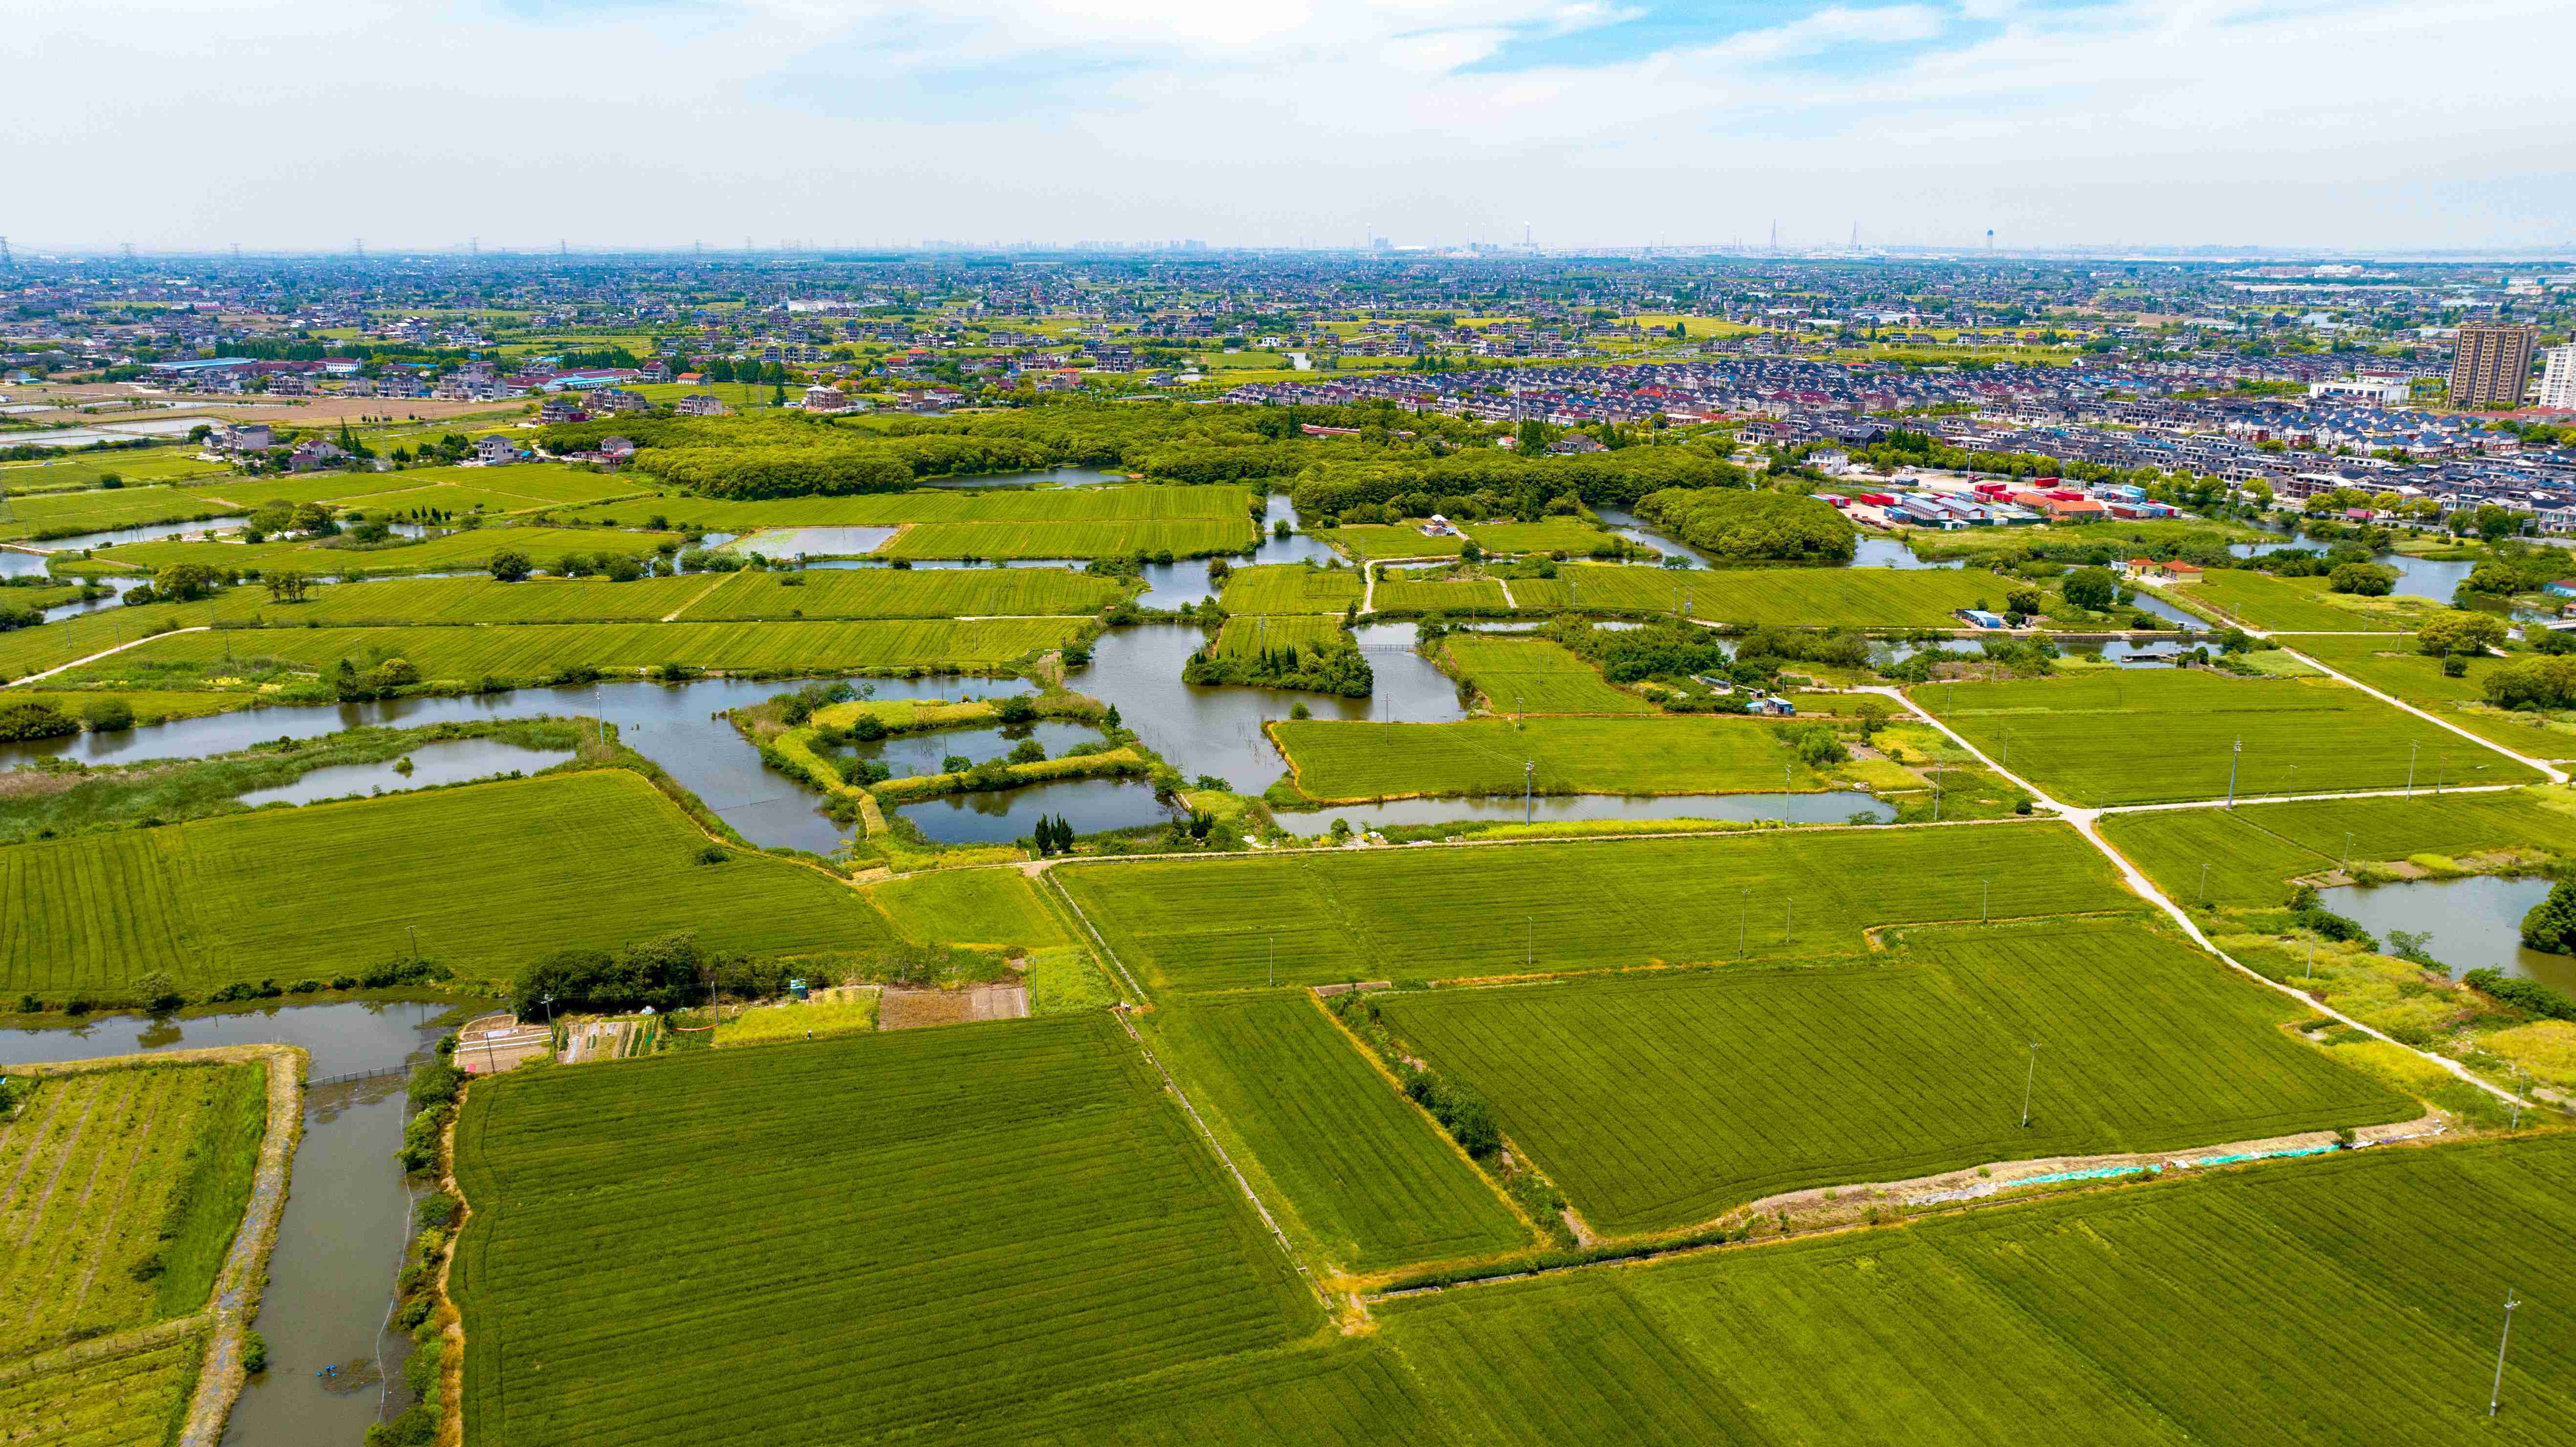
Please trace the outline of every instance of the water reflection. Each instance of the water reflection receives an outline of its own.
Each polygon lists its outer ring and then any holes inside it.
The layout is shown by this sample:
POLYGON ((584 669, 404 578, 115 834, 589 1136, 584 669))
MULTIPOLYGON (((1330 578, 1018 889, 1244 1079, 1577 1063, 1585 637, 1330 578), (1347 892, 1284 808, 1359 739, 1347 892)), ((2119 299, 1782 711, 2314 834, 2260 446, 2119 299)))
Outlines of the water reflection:
POLYGON ((273 803, 300 804, 374 792, 389 793, 489 777, 514 770, 531 773, 574 757, 570 750, 531 749, 487 738, 423 744, 400 759, 378 763, 331 766, 309 771, 292 783, 241 794, 239 802, 252 807, 273 803), (401 766, 406 759, 412 766, 407 772, 401 766))
POLYGON ((1273 811, 1279 825, 1293 833, 1310 837, 1328 831, 1336 819, 1347 820, 1355 830, 1467 820, 1499 822, 1639 819, 1780 820, 1803 824, 1848 822, 1856 813, 1881 822, 1895 818, 1895 809, 1867 793, 1847 792, 1627 797, 1602 795, 1414 799, 1304 811, 1273 811))
POLYGON ((2529 950, 2520 941, 2520 920, 2551 891, 2552 881, 2544 877, 2520 878, 2478 876, 2460 879, 2412 881, 2370 886, 2346 886, 2321 891, 2325 907, 2355 920, 2386 943, 2391 930, 2430 931, 2428 951, 2456 977, 2473 968, 2493 968, 2576 992, 2576 958, 2529 950))
POLYGON ((1094 779, 1028 786, 1011 790, 953 795, 900 807, 897 811, 934 840, 957 843, 1004 843, 1029 835, 1037 818, 1045 814, 1065 818, 1077 834, 1159 823, 1170 816, 1146 781, 1094 779))

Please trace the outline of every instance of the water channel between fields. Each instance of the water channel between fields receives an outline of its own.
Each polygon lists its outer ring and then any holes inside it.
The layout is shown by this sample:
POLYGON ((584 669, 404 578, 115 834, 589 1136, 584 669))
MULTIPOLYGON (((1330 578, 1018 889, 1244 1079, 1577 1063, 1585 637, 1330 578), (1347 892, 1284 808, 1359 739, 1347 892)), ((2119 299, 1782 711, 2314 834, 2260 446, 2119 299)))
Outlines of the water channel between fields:
MULTIPOLYGON (((400 1073, 307 1090, 304 1135, 295 1157, 260 1310, 252 1325, 269 1343, 272 1366, 244 1389, 222 1440, 229 1447, 355 1447, 383 1408, 404 1406, 397 1375, 408 1337, 383 1330, 410 1229, 411 1193, 393 1155, 402 1142, 406 1081, 400 1073), (315 1375, 333 1364, 341 1369, 335 1380, 315 1375), (388 1374, 398 1382, 392 1395, 379 1385, 388 1374)), ((160 1021, 124 1016, 101 1018, 74 1028, 0 1031, 0 1070, 11 1064, 255 1043, 287 1043, 310 1051, 309 1080, 399 1067, 428 1057, 440 1031, 424 1024, 447 1009, 442 1005, 342 1003, 160 1021)))

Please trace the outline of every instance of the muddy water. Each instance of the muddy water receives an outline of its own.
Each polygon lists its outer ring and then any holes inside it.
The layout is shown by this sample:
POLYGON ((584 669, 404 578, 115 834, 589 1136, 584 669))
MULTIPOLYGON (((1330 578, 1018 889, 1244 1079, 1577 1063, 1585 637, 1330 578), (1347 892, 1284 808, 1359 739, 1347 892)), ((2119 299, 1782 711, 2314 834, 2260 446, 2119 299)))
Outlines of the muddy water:
POLYGON ((2551 891, 2550 879, 2482 876, 2453 880, 2431 880, 2328 889, 2320 895, 2325 907, 2355 920, 2387 944, 2390 931, 2431 932, 2427 952, 2443 963, 2454 977, 2476 968, 2492 968, 2576 993, 2576 958, 2531 950, 2521 945, 2519 928, 2522 917, 2551 891))
MULTIPOLYGON (((244 1389, 223 1441, 236 1447, 354 1447, 386 1402, 386 1395, 373 1380, 379 1356, 391 1371, 408 1343, 398 1334, 380 1338, 409 1229, 410 1192, 392 1155, 400 1143, 405 1101, 400 1074, 308 1090, 304 1134, 291 1170, 290 1194, 270 1261, 270 1282, 253 1325, 269 1342, 272 1366, 244 1389), (343 1364, 336 1384, 314 1374, 331 1364, 343 1364)), ((120 1015, 73 1028, 0 1031, 0 1064, 249 1043, 293 1043, 310 1051, 309 1079, 395 1067, 427 1056, 440 1032, 424 1024, 447 1008, 429 1003, 306 1005, 161 1023, 120 1015)))

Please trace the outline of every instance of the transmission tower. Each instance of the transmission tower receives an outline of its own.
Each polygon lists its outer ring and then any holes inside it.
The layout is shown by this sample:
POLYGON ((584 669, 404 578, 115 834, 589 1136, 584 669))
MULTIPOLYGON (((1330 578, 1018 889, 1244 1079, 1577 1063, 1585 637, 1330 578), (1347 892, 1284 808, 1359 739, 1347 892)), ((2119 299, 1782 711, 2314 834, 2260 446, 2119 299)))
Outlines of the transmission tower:
POLYGON ((14 260, 12 256, 5 236, 0 236, 0 269, 14 269, 14 260))

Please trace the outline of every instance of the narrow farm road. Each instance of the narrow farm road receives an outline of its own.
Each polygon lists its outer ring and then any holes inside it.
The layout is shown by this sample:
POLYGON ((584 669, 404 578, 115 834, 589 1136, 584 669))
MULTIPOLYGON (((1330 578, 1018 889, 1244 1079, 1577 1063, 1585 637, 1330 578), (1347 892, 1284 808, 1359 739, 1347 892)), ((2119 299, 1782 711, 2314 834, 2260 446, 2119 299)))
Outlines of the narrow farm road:
POLYGON ((698 591, 680 606, 657 621, 669 623, 677 620, 691 608, 703 601, 732 578, 732 574, 718 573, 711 580, 706 587, 698 591))
POLYGON ((161 637, 212 630, 210 625, 198 625, 182 628, 170 629, 128 642, 16 680, 5 686, 16 687, 80 667, 161 637))
MULTIPOLYGON (((2409 1046, 2364 1023, 2315 1000, 2303 991, 2257 972, 2215 946, 2186 911, 2099 833, 2097 825, 2105 810, 2079 808, 2058 802, 2019 776, 2009 772, 1966 739, 1892 686, 1862 689, 1893 698, 1913 716, 1935 728, 1988 767, 2026 790, 2037 804, 2065 818, 2096 849, 2115 865, 2132 891, 2161 909, 2180 926, 2190 940, 2241 974, 2347 1026, 2382 1041, 2406 1049, 2457 1078, 2510 1103, 2513 1094, 2478 1077, 2457 1061, 2409 1046)), ((2197 807, 2223 807, 2213 801, 2197 807)))
POLYGON ((2480 747, 2493 751, 2544 774, 2552 783, 2569 783, 2569 774, 2555 765, 2524 756, 2471 732, 2460 726, 2338 672, 2312 658, 2284 645, 2283 651, 2339 682, 2448 731, 2480 747))

